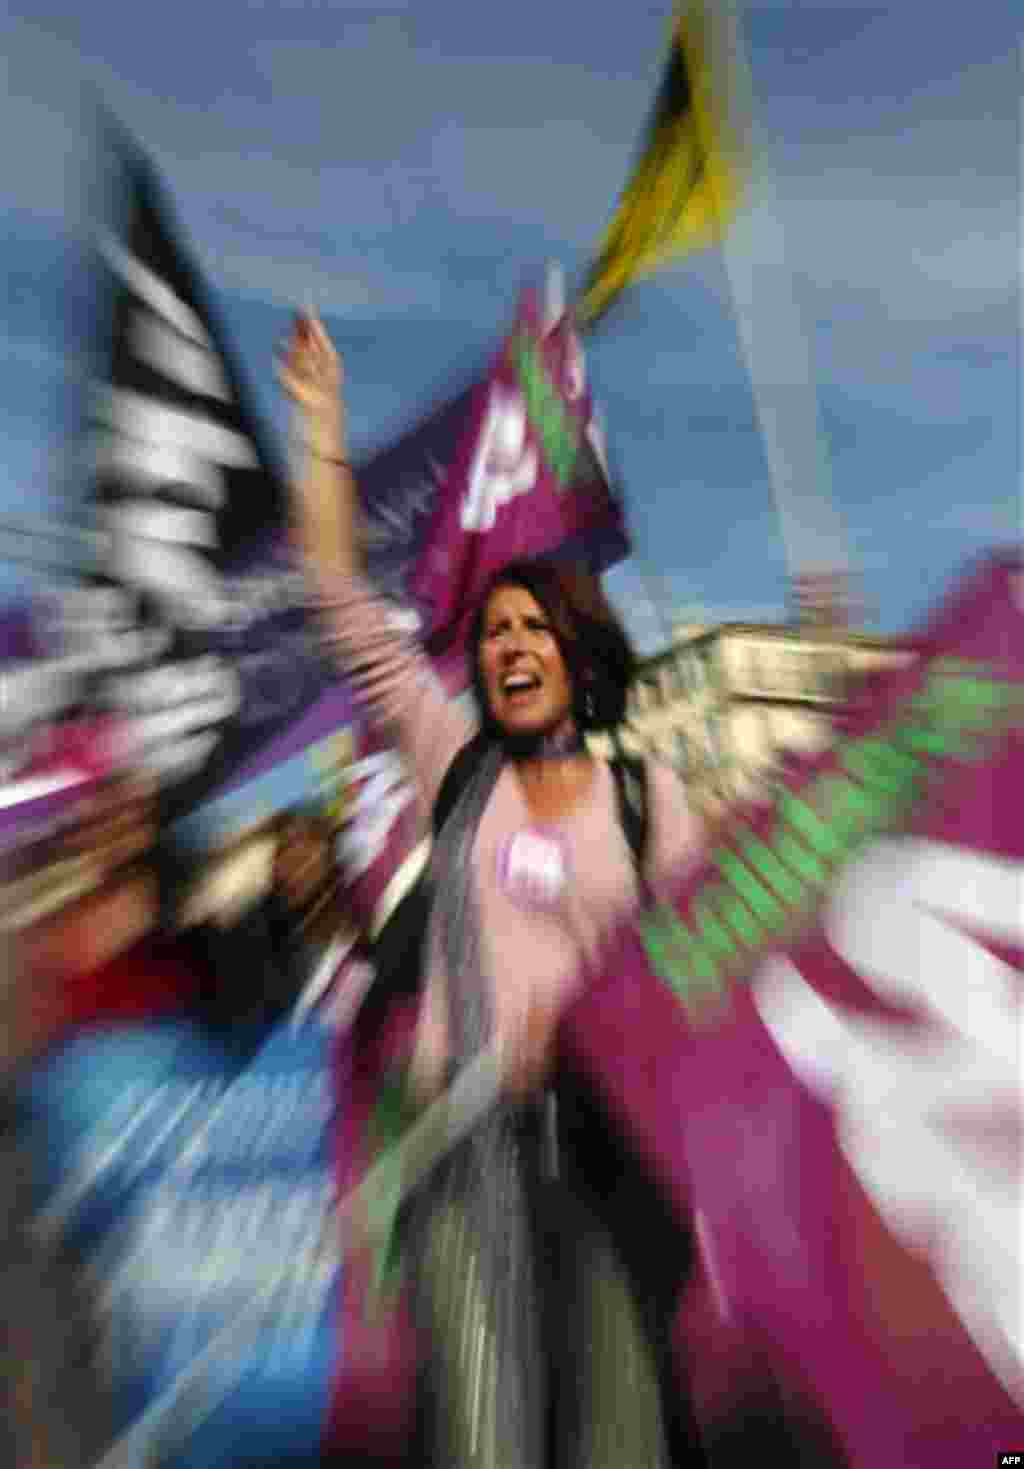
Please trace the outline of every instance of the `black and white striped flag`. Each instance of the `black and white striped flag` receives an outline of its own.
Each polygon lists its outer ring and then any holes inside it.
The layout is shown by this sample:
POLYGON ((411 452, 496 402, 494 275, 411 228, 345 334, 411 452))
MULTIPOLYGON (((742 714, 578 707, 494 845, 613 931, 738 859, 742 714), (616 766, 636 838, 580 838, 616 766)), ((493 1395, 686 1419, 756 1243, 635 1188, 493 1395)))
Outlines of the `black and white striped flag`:
POLYGON ((286 489, 270 448, 262 436, 240 371, 213 311, 198 270, 189 257, 153 164, 113 123, 104 126, 113 207, 97 242, 101 274, 109 289, 105 332, 110 332, 91 396, 95 508, 105 540, 101 579, 124 593, 124 615, 146 635, 146 661, 106 681, 105 698, 136 720, 147 763, 163 775, 165 819, 182 815, 224 785, 246 760, 309 707, 325 686, 326 674, 303 609, 303 582, 286 557, 286 489))

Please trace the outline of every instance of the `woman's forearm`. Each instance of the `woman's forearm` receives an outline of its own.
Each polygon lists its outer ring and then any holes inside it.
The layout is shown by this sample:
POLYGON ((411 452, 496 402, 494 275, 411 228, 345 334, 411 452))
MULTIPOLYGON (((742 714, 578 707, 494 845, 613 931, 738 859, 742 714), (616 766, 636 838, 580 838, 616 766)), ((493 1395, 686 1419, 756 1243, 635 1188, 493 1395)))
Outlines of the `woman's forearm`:
POLYGON ((329 581, 337 575, 350 575, 360 568, 357 528, 357 487, 349 460, 342 410, 335 412, 297 410, 297 434, 303 446, 303 463, 296 491, 296 527, 304 560, 320 581, 329 581))
POLYGON ((357 528, 357 493, 348 454, 342 363, 321 321, 310 314, 297 317, 290 340, 278 364, 278 376, 295 407, 295 432, 304 456, 294 490, 295 529, 308 566, 322 585, 358 571, 357 528))
POLYGON ((365 580, 359 496, 348 460, 343 366, 321 322, 306 316, 298 320, 278 374, 296 409, 296 435, 305 453, 295 488, 296 531, 312 577, 336 664, 351 683, 370 721, 397 745, 430 803, 451 757, 472 732, 464 715, 453 707, 421 651, 395 623, 393 615, 365 580))

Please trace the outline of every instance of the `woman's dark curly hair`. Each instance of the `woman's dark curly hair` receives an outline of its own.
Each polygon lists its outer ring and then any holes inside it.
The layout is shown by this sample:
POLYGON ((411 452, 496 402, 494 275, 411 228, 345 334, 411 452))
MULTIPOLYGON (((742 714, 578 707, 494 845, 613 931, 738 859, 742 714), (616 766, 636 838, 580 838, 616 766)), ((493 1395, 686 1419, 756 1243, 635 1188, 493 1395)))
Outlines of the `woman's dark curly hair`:
POLYGON ((607 601, 598 579, 588 569, 547 558, 513 561, 495 573, 484 592, 474 616, 468 648, 470 678, 478 701, 483 728, 497 737, 501 732, 489 705, 481 673, 479 654, 488 604, 493 593, 501 586, 515 586, 527 590, 547 615, 567 668, 573 692, 573 716, 580 733, 615 729, 624 719, 628 692, 636 667, 636 657, 623 627, 607 601))

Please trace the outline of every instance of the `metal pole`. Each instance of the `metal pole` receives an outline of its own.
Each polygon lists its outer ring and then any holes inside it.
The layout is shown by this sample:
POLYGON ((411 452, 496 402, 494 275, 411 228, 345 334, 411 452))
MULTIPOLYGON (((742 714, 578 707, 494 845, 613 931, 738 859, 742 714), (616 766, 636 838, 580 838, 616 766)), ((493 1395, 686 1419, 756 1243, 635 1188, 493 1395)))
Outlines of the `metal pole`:
POLYGON ((757 192, 723 234, 722 253, 742 351, 751 382, 791 584, 808 572, 820 571, 848 578, 850 568, 845 534, 834 503, 831 462, 821 422, 808 332, 803 322, 787 251, 782 209, 763 145, 757 149, 750 72, 743 36, 740 0, 723 0, 723 18, 727 33, 732 85, 739 91, 737 113, 750 120, 750 157, 758 153, 757 192))

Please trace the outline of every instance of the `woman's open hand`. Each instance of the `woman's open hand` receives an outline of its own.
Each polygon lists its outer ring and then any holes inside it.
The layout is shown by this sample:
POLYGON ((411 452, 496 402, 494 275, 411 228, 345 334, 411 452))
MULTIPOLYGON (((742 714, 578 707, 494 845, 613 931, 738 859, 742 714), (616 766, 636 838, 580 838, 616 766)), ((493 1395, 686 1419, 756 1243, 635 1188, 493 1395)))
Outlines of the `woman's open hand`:
POLYGON ((291 337, 278 357, 278 374, 282 387, 295 403, 300 421, 296 438, 305 446, 305 464, 295 479, 294 498, 296 540, 309 566, 320 579, 351 574, 361 563, 356 534, 356 490, 347 450, 342 363, 321 321, 312 314, 297 316, 291 337))
POLYGON ((344 380, 344 372, 341 359, 321 321, 313 315, 298 315, 291 336, 280 354, 278 365, 278 377, 284 390, 303 411, 318 420, 329 418, 337 425, 343 421, 342 391, 344 380))

